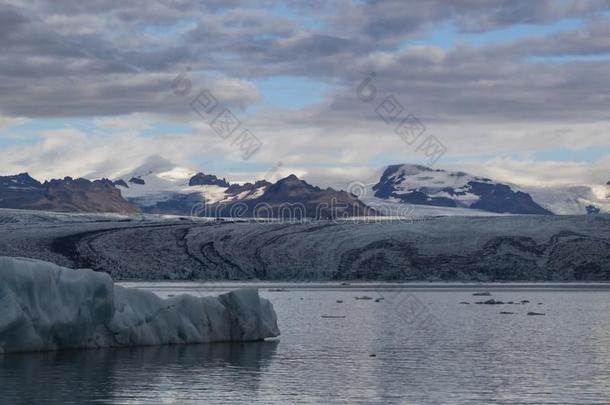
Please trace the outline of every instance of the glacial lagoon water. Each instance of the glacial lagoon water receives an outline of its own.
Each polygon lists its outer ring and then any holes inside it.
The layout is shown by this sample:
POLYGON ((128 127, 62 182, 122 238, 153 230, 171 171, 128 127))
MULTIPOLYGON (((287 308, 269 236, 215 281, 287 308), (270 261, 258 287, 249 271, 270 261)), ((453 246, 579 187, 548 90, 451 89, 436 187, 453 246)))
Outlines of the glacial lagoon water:
MULTIPOLYGON (((286 403, 473 404, 610 404, 610 290, 604 286, 499 286, 429 286, 390 288, 367 285, 338 286, 305 284, 261 285, 261 295, 272 300, 277 312, 282 336, 275 340, 243 344, 219 344, 100 350, 80 350, 52 353, 0 355, 0 403, 127 404, 152 403, 207 404, 234 403, 253 404, 286 403), (491 298, 516 304, 492 305, 473 304, 491 298), (490 290, 492 297, 472 296, 473 292, 490 290), (528 311, 546 314, 531 316, 528 311)), ((129 283, 165 296, 184 293, 203 295, 218 294, 237 285, 203 285, 192 283, 129 283)))

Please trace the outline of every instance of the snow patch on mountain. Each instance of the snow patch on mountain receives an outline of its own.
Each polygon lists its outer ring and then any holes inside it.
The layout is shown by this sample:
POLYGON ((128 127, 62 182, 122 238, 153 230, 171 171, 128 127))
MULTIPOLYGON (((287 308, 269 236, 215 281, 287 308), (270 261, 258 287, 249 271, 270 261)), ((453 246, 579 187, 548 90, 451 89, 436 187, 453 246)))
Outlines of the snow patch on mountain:
POLYGON ((247 182, 250 187, 239 194, 233 192, 237 184, 230 184, 224 179, 220 179, 213 175, 199 172, 184 167, 176 166, 170 162, 160 157, 153 156, 137 168, 115 179, 115 183, 119 188, 123 196, 131 202, 150 212, 160 212, 182 214, 188 214, 193 207, 201 203, 214 204, 242 199, 256 198, 264 192, 269 183, 256 182, 258 189, 247 182), (138 180, 126 186, 120 180, 133 178, 138 180))
POLYGON ((580 185, 578 186, 533 187, 525 188, 530 195, 542 206, 558 215, 576 215, 600 213, 610 213, 610 185, 580 185))
POLYGON ((405 203, 395 198, 383 199, 374 196, 373 188, 374 184, 368 184, 366 195, 359 199, 365 204, 383 215, 388 217, 405 219, 406 218, 418 219, 434 217, 459 216, 481 217, 511 215, 513 214, 496 213, 478 209, 459 207, 447 207, 441 206, 419 205, 405 203))

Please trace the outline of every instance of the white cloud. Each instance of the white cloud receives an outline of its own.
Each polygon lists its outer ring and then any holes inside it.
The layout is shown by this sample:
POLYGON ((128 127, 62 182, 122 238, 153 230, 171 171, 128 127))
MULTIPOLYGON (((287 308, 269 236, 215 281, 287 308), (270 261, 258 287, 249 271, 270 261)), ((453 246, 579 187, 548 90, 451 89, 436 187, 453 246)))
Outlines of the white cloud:
POLYGON ((598 184, 606 184, 610 179, 610 154, 593 162, 521 160, 507 159, 494 159, 483 162, 460 164, 451 168, 470 172, 497 180, 525 186, 556 186, 598 184))
POLYGON ((459 169, 518 183, 602 181, 607 166, 604 159, 587 163, 555 158, 557 150, 609 149, 610 60, 561 63, 531 63, 530 56, 594 55, 609 51, 607 18, 598 16, 610 6, 607 1, 538 2, 506 0, 445 2, 441 1, 327 2, 313 1, 292 3, 294 14, 278 15, 275 1, 232 0, 228 1, 124 2, 101 0, 93 2, 39 0, 31 3, 11 1, 0 7, 0 35, 0 43, 5 51, 0 57, 0 124, 4 140, 18 135, 13 129, 28 120, 51 117, 92 119, 93 125, 32 134, 41 137, 40 143, 0 148, 0 169, 4 174, 27 170, 43 178, 62 176, 110 176, 133 167, 151 155, 160 155, 185 166, 224 159, 228 168, 224 176, 254 181, 281 160, 281 173, 293 172, 325 185, 364 177, 384 163, 425 162, 415 145, 406 145, 374 112, 385 96, 395 96, 408 114, 415 114, 448 150, 438 165, 450 164, 459 169), (543 25, 569 18, 581 18, 585 28, 541 37, 509 40, 487 46, 458 44, 446 50, 436 45, 409 45, 411 40, 426 40, 434 29, 452 20, 458 30, 482 32, 518 24, 543 25), (243 162, 239 148, 219 138, 188 106, 201 89, 209 89, 216 98, 227 105, 264 144, 251 162, 243 162), (283 75, 327 84, 326 97, 322 103, 295 110, 265 107, 256 80, 283 75), (378 100, 367 104, 357 99, 355 89, 364 75, 374 71, 378 100), (190 67, 188 95, 175 94, 172 81, 190 67), (161 128, 177 123, 194 129, 163 134, 161 128), (546 151, 548 162, 538 158, 546 151))
POLYGON ((29 118, 22 117, 18 117, 4 116, 0 115, 0 130, 3 131, 7 130, 12 128, 26 123, 31 120, 27 119, 29 118))

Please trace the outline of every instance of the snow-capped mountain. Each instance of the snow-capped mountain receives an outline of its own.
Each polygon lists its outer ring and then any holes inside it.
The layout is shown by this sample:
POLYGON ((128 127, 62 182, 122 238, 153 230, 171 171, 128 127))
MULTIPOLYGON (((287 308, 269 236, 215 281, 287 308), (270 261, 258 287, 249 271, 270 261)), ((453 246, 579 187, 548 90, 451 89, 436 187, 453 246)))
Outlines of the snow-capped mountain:
POLYGON ((305 218, 328 219, 376 215, 376 211, 366 205, 353 195, 345 191, 329 188, 323 189, 312 185, 294 175, 290 175, 273 184, 267 183, 263 192, 256 195, 246 194, 247 198, 236 198, 228 203, 224 202, 211 206, 209 211, 201 214, 206 216, 233 217, 237 215, 244 217, 271 218, 279 218, 297 220, 305 218))
POLYGON ((133 170, 122 175, 114 180, 114 184, 120 189, 122 194, 127 200, 140 207, 144 212, 151 213, 186 215, 190 214, 195 206, 199 206, 204 203, 208 206, 223 202, 228 203, 237 200, 246 200, 260 196, 271 183, 264 181, 258 181, 254 183, 238 184, 230 184, 226 179, 175 165, 161 157, 153 156, 148 159, 140 166, 133 170))
POLYGON ((405 203, 414 205, 450 208, 465 208, 500 214, 527 214, 550 215, 553 213, 539 204, 527 193, 517 189, 513 186, 497 182, 487 178, 478 177, 462 172, 450 172, 438 169, 432 169, 422 165, 389 165, 384 171, 378 183, 372 187, 373 196, 377 199, 398 203, 405 203))
POLYGON ((273 184, 265 180, 242 184, 231 184, 226 179, 176 166, 161 158, 151 157, 142 166, 114 180, 114 184, 120 189, 124 197, 147 213, 151 213, 221 217, 273 217, 290 216, 296 219, 305 218, 329 218, 337 216, 360 216, 373 214, 374 210, 369 209, 355 197, 344 191, 335 190, 331 188, 323 189, 309 184, 293 175, 284 178, 273 184))

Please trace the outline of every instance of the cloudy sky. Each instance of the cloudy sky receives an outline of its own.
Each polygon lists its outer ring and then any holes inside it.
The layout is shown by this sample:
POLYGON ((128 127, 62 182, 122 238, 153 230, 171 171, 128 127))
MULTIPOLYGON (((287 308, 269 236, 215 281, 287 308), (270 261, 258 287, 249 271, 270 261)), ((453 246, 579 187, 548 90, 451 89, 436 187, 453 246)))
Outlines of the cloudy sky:
POLYGON ((294 173, 321 185, 367 179, 385 165, 399 163, 431 164, 438 168, 456 169, 522 184, 606 183, 610 177, 610 0, 557 0, 354 1, 193 0, 36 0, 28 1, 0 0, 0 175, 26 171, 42 179, 67 175, 93 178, 118 176, 156 155, 178 164, 240 181, 294 173))

